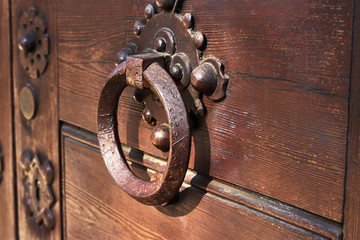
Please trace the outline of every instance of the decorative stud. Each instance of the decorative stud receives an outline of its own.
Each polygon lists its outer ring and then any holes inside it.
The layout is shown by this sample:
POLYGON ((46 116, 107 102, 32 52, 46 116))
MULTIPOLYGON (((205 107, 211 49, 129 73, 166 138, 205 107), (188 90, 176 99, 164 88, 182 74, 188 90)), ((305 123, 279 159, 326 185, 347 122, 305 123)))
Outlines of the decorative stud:
POLYGON ((205 39, 204 35, 200 32, 195 32, 193 36, 193 40, 196 48, 198 49, 202 49, 204 45, 205 39))
POLYGON ((210 64, 208 63, 204 63, 195 68, 191 74, 191 83, 195 90, 196 90, 207 95, 211 95, 215 90, 217 83, 217 76, 215 68, 210 64))
POLYGON ((176 80, 182 79, 181 78, 183 75, 182 69, 180 65, 178 64, 175 65, 170 68, 170 73, 175 79, 176 80))
POLYGON ((31 32, 22 36, 19 41, 18 46, 19 50, 25 53, 26 54, 34 51, 36 45, 35 41, 35 37, 31 32))
POLYGON ((29 120, 33 119, 36 113, 37 105, 37 99, 36 94, 34 89, 30 84, 26 84, 21 90, 19 100, 20 98, 20 109, 22 114, 25 119, 29 120))
POLYGON ((149 124, 152 125, 156 124, 155 123, 155 119, 153 117, 149 108, 145 107, 142 114, 143 119, 149 124))
POLYGON ((141 33, 142 29, 144 26, 144 24, 142 22, 138 21, 136 21, 134 25, 134 31, 135 35, 139 36, 141 33))
POLYGON ((182 18, 182 21, 185 27, 189 29, 190 28, 192 28, 193 24, 193 18, 191 14, 189 13, 185 13, 182 18))
POLYGON ((51 191, 50 185, 53 181, 54 177, 54 173, 52 168, 50 162, 44 160, 41 165, 40 160, 37 155, 32 156, 32 155, 29 151, 25 151, 22 157, 20 166, 22 167, 23 173, 23 177, 22 179, 24 187, 25 195, 23 201, 25 208, 27 216, 33 216, 37 224, 40 225, 42 222, 48 230, 54 229, 55 224, 55 216, 51 209, 55 201, 54 195, 51 191))
POLYGON ((21 64, 30 76, 32 78, 39 78, 40 74, 44 72, 48 63, 47 57, 49 52, 48 34, 46 33, 47 27, 44 17, 39 13, 36 8, 31 7, 26 11, 24 12, 20 20, 20 24, 18 34, 18 42, 19 56, 21 64))
POLYGON ((152 133, 151 138, 151 140, 154 146, 161 150, 165 152, 169 150, 170 143, 169 128, 168 124, 163 123, 155 128, 152 133))
POLYGON ((145 18, 149 20, 150 19, 155 15, 155 9, 153 5, 151 4, 149 4, 145 9, 144 14, 145 18))
POLYGON ((156 51, 160 52, 164 52, 166 48, 166 43, 164 39, 160 37, 159 37, 155 39, 154 43, 154 47, 156 50, 156 51))
POLYGON ((166 11, 168 11, 172 9, 174 5, 175 0, 156 0, 156 4, 161 8, 166 11))

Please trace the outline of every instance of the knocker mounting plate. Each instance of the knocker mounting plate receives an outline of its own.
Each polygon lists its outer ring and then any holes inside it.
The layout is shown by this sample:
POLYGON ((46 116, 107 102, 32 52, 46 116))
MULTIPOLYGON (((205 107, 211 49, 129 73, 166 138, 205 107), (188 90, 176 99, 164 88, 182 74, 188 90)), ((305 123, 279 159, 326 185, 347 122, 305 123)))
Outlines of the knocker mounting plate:
MULTIPOLYGON (((123 49, 118 52, 116 59, 116 65, 125 60, 127 56, 135 54, 153 52, 164 53, 170 56, 170 60, 163 66, 172 76, 175 81, 185 103, 187 110, 191 117, 203 117, 205 110, 202 100, 203 94, 213 101, 220 101, 225 98, 227 85, 229 79, 224 73, 224 67, 220 61, 215 58, 211 58, 203 59, 202 52, 206 47, 206 38, 201 32, 194 30, 194 17, 189 13, 177 13, 180 9, 182 1, 163 0, 154 2, 146 7, 144 13, 144 18, 134 23, 134 33, 139 38, 132 43, 125 43, 123 49)), ((150 124, 161 125, 166 119, 165 113, 159 104, 157 97, 148 90, 142 90, 136 89, 134 95, 136 100, 145 104, 143 118, 150 124)))

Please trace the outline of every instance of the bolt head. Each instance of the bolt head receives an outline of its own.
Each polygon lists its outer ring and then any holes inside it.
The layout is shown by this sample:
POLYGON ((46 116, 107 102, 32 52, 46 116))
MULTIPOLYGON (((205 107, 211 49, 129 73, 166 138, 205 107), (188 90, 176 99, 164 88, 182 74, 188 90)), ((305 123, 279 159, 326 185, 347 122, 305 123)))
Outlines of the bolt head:
POLYGON ((153 117, 151 112, 149 108, 146 107, 143 111, 142 116, 144 120, 148 123, 152 125, 155 123, 155 119, 153 117))
POLYGON ((212 65, 208 63, 204 63, 195 68, 191 74, 190 80, 192 85, 194 89, 206 95, 211 95, 215 90, 217 86, 217 74, 216 70, 212 65))
POLYGON ((173 79, 178 80, 182 78, 183 74, 183 73, 182 69, 180 65, 177 64, 173 66, 170 69, 170 74, 175 78, 173 79))
POLYGON ((156 0, 156 4, 161 8, 166 11, 168 11, 172 9, 174 5, 175 0, 156 0))
POLYGON ((156 51, 160 52, 164 52, 166 48, 166 43, 164 39, 160 37, 159 37, 155 39, 154 43, 154 47, 156 50, 156 51))
POLYGON ((138 21, 136 21, 134 25, 134 31, 135 35, 139 36, 141 33, 142 29, 144 26, 144 24, 142 22, 138 21))
POLYGON ((204 35, 200 32, 195 32, 193 36, 193 40, 196 48, 198 49, 202 49, 204 45, 205 39, 204 35))
POLYGON ((134 53, 135 52, 131 49, 129 48, 125 48, 121 50, 116 54, 115 61, 115 65, 117 66, 122 62, 126 60, 126 59, 129 55, 133 55, 134 53))
POLYGON ((28 33, 24 35, 19 39, 18 46, 19 50, 25 53, 33 52, 35 48, 35 37, 32 33, 28 33))
POLYGON ((170 137, 169 128, 168 124, 161 124, 153 130, 151 137, 151 140, 154 146, 163 151, 167 151, 169 150, 170 142, 170 137))
POLYGON ((31 208, 32 202, 32 200, 28 197, 24 197, 23 202, 25 206, 25 212, 27 216, 31 216, 33 215, 32 206, 31 208))
POLYGON ((185 27, 187 28, 191 28, 193 24, 193 18, 191 14, 189 13, 185 13, 183 16, 182 21, 185 27))
POLYGON ((144 14, 145 18, 149 20, 150 19, 155 15, 155 9, 150 3, 145 9, 144 14))

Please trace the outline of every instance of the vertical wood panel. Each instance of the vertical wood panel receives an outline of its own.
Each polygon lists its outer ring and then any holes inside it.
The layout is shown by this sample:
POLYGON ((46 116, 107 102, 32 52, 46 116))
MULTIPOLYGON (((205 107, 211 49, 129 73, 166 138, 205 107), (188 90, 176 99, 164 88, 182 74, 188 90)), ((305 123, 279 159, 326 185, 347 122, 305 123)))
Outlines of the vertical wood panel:
POLYGON ((344 239, 360 239, 360 0, 355 0, 354 17, 354 34, 353 39, 352 62, 351 85, 350 96, 349 134, 348 142, 346 187, 345 198, 344 221, 344 239))
POLYGON ((0 179, 0 238, 5 239, 14 239, 16 235, 15 201, 14 182, 13 142, 12 121, 12 117, 11 80, 11 58, 10 35, 10 17, 9 0, 0 1, 0 113, 1 117, 0 122, 0 152, 4 157, 0 159, 2 166, 2 182, 0 179))
POLYGON ((21 65, 17 47, 13 48, 13 52, 14 60, 13 64, 14 82, 14 102, 15 106, 14 110, 16 149, 17 175, 18 209, 19 239, 61 239, 61 208, 59 164, 58 123, 58 90, 57 61, 56 0, 49 1, 35 0, 26 1, 18 0, 12 2, 12 26, 13 46, 17 46, 18 36, 17 32, 20 26, 19 20, 25 10, 32 6, 36 7, 46 20, 48 28, 47 32, 49 36, 50 43, 47 68, 43 74, 37 79, 31 79, 21 65), (33 217, 27 217, 23 203, 24 189, 22 182, 23 171, 19 163, 24 150, 28 150, 39 155, 40 161, 47 160, 51 162, 55 175, 52 188, 55 198, 55 203, 52 208, 56 217, 54 230, 48 231, 43 224, 39 226, 35 223, 33 217), (33 120, 26 120, 22 115, 20 111, 19 94, 22 87, 29 82, 32 85, 37 95, 38 103, 36 115, 33 120))

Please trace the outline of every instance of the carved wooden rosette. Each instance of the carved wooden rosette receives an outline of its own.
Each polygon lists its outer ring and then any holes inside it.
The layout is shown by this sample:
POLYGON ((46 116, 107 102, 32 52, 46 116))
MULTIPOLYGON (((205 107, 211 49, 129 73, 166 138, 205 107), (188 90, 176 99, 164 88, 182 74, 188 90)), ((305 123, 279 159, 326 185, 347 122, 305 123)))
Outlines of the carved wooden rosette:
POLYGON ((23 170, 23 176, 22 180, 25 191, 24 199, 23 199, 26 209, 26 213, 29 217, 33 217, 37 224, 40 225, 42 222, 46 228, 50 230, 54 228, 55 222, 55 218, 54 214, 51 209, 55 201, 55 198, 51 189, 50 185, 53 181, 54 177, 54 173, 50 162, 46 160, 41 163, 37 155, 32 156, 28 151, 23 154, 21 166, 23 170))
POLYGON ((29 9, 24 12, 20 20, 20 24, 18 34, 18 40, 19 56, 21 64, 26 72, 30 75, 31 78, 39 78, 40 74, 44 72, 46 68, 48 61, 47 57, 49 52, 49 38, 47 32, 47 27, 45 19, 34 7, 30 7, 29 9))

